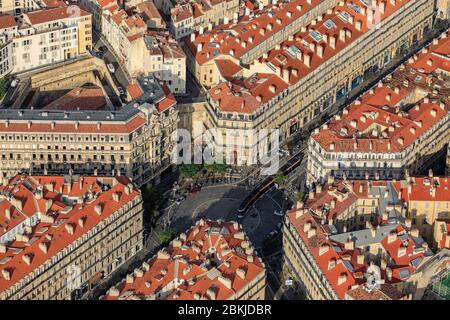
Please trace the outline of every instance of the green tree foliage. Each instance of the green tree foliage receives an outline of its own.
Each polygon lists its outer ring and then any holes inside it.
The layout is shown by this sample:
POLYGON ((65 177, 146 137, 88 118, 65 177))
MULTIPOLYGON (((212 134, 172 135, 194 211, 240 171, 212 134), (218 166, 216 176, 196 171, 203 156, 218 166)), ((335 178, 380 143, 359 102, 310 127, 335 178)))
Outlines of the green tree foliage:
POLYGON ((202 166, 198 164, 183 164, 180 168, 180 172, 182 177, 187 178, 191 178, 198 174, 202 168, 202 166))
POLYGON ((175 230, 171 228, 166 228, 168 229, 162 230, 158 233, 158 239, 160 243, 162 246, 166 245, 176 236, 176 232, 175 230))

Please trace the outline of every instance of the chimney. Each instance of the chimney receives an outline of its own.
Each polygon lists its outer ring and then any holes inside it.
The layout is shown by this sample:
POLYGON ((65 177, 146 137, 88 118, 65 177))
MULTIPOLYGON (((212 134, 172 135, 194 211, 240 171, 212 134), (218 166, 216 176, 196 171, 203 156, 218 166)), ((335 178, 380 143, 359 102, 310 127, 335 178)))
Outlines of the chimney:
POLYGON ((65 226, 66 231, 71 235, 75 234, 74 233, 74 228, 72 224, 68 223, 66 223, 65 226))
POLYGON ((336 36, 332 35, 334 36, 330 36, 329 40, 329 44, 332 49, 335 49, 336 47, 336 36))
POLYGON ((316 190, 316 194, 318 194, 322 192, 322 186, 319 184, 317 184, 315 190, 316 190))
POLYGON ((347 274, 345 273, 343 273, 339 275, 338 280, 338 286, 346 282, 347 280, 347 274))
POLYGON ((364 255, 360 254, 357 256, 357 264, 359 265, 363 265, 364 263, 365 258, 364 255))
POLYGON ((380 264, 380 269, 382 270, 386 270, 387 264, 386 260, 385 259, 381 259, 380 264))
POLYGON ((101 205, 96 205, 94 208, 94 209, 97 214, 97 215, 101 215, 102 213, 102 209, 101 205))
POLYGON ((283 69, 283 75, 282 73, 283 79, 284 81, 288 83, 289 81, 289 77, 290 73, 288 69, 283 69))
POLYGON ((25 263, 26 264, 29 266, 31 263, 31 256, 28 254, 24 254, 22 257, 22 259, 25 263))
POLYGON ((303 230, 305 233, 309 231, 311 227, 311 222, 308 222, 304 224, 303 229, 303 230))
POLYGON ((346 250, 354 250, 354 242, 351 238, 350 236, 345 243, 345 246, 344 246, 346 250))
POLYGON ((311 65, 311 55, 308 53, 304 55, 304 62, 305 66, 309 68, 311 65))
POLYGON ((39 248, 43 253, 47 253, 48 249, 48 247, 46 243, 45 242, 41 242, 40 244, 39 242, 39 248))
POLYGON ((393 280, 392 279, 392 269, 388 267, 386 267, 386 275, 389 281, 393 280))
POLYGON ((316 227, 311 227, 308 231, 307 235, 308 239, 316 235, 316 227))
POLYGON ((206 296, 210 298, 210 300, 216 300, 216 295, 215 291, 211 288, 209 288, 206 292, 206 296))
POLYGON ((396 239, 397 241, 397 233, 395 232, 391 232, 388 236, 388 244, 389 244, 395 241, 396 239))
POLYGON ((326 253, 326 251, 327 253, 329 249, 329 245, 327 244, 322 244, 319 249, 319 256, 320 256, 326 253))

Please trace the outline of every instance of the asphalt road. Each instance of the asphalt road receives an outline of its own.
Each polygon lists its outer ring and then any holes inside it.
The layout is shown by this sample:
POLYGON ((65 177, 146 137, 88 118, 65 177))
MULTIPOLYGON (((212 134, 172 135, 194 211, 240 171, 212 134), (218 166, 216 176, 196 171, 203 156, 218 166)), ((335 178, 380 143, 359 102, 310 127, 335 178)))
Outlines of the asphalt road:
POLYGON ((100 37, 97 31, 93 30, 93 34, 94 50, 99 50, 100 46, 106 48, 106 53, 104 59, 106 63, 112 63, 115 68, 115 72, 111 75, 116 82, 116 85, 126 88, 131 81, 131 79, 124 70, 123 66, 118 62, 117 57, 115 53, 109 44, 104 38, 100 37))

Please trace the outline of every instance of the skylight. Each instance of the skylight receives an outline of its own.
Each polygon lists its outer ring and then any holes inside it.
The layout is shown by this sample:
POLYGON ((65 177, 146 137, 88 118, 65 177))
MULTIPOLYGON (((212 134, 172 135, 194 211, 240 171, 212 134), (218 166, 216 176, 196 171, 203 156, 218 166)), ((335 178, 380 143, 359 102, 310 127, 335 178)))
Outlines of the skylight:
POLYGON ((311 31, 310 32, 310 36, 317 42, 323 41, 322 40, 322 35, 318 32, 313 30, 311 31))
POLYGON ((286 51, 287 51, 288 54, 295 58, 296 58, 299 53, 301 52, 300 49, 299 49, 294 45, 292 45, 288 47, 286 51))
POLYGON ((349 13, 345 11, 341 11, 338 16, 340 19, 347 23, 348 23, 349 19, 350 19, 350 15, 349 13))
POLYGON ((328 29, 335 28, 336 26, 336 24, 331 20, 329 19, 324 22, 324 26, 328 29))

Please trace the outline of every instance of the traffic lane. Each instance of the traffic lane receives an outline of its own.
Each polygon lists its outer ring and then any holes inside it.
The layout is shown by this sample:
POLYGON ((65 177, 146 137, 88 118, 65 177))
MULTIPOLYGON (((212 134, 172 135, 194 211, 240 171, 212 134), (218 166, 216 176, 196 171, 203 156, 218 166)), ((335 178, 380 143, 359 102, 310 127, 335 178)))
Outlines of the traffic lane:
POLYGON ((283 222, 283 217, 273 214, 277 210, 281 210, 282 206, 282 193, 280 190, 273 188, 259 199, 255 203, 255 204, 241 221, 241 223, 249 238, 252 242, 255 248, 262 248, 264 240, 268 237, 271 232, 277 230, 279 233, 278 225, 283 222))
POLYGON ((116 70, 115 71, 112 75, 112 76, 116 82, 117 85, 126 88, 129 83, 125 74, 123 70, 123 66, 118 62, 115 56, 111 51, 109 45, 105 43, 105 41, 101 38, 99 38, 95 44, 94 46, 94 50, 99 51, 101 47, 104 48, 105 53, 103 59, 105 63, 109 63, 111 62, 116 70))
POLYGON ((169 218, 172 222, 171 226, 180 231, 183 231, 201 217, 215 220, 220 219, 229 220, 229 217, 233 216, 249 191, 244 188, 232 186, 216 186, 212 187, 205 187, 199 192, 193 195, 188 195, 186 199, 181 201, 179 205, 174 205, 168 214, 169 218))

